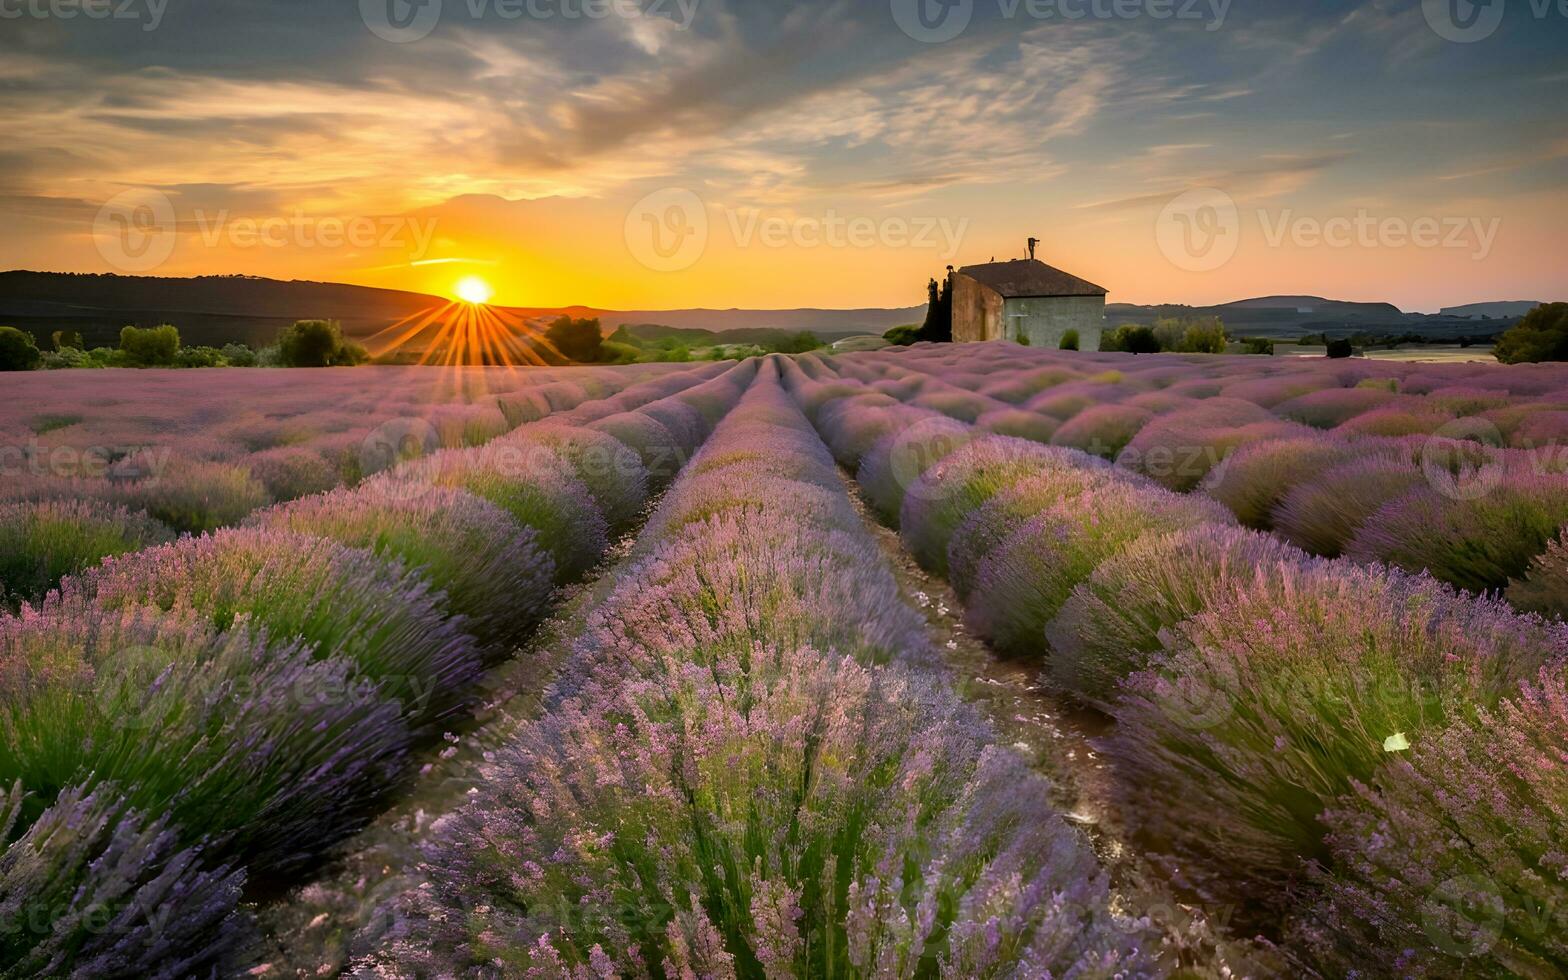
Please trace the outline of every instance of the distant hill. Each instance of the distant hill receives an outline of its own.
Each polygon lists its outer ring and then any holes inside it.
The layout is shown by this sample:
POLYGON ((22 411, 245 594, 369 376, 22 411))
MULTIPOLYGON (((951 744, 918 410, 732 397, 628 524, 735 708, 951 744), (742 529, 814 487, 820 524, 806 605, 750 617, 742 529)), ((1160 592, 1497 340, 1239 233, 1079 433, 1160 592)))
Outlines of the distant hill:
MULTIPOLYGON (((282 328, 302 317, 338 319, 350 336, 366 337, 409 316, 445 306, 447 298, 418 293, 342 284, 232 276, 176 278, 14 271, 0 273, 0 323, 30 330, 43 341, 56 329, 80 330, 89 344, 112 344, 123 325, 176 324, 188 344, 270 343, 282 328)), ((654 324, 686 330, 723 331, 755 329, 814 332, 826 340, 869 333, 879 334, 892 327, 921 319, 925 308, 840 310, 836 309, 620 311, 576 306, 561 308, 506 308, 514 317, 543 321, 562 315, 599 318, 607 334, 624 324, 654 324)))
MULTIPOLYGON (((402 319, 447 305, 446 297, 336 283, 277 280, 244 276, 176 278, 14 271, 0 273, 0 323, 30 330, 42 341, 58 328, 80 330, 89 344, 113 344, 122 325, 176 324, 188 344, 270 343, 287 324, 302 318, 337 318, 350 336, 365 338, 402 319)), ((1432 316, 1404 312, 1391 304, 1338 301, 1317 296, 1288 295, 1251 298, 1213 306, 1109 304, 1108 324, 1147 323, 1163 316, 1220 316, 1233 334, 1285 338, 1311 333, 1414 333, 1440 340, 1502 332, 1536 303, 1512 301, 1454 307, 1432 316)), ((697 331, 692 343, 749 343, 787 333, 810 331, 826 341, 869 334, 878 336, 892 327, 922 321, 925 308, 832 310, 811 308, 774 310, 702 309, 618 311, 582 306, 559 308, 504 308, 511 318, 542 324, 560 315, 599 318, 606 335, 627 324, 649 339, 667 335, 657 331, 697 331)))
POLYGON ((1479 303, 1443 308, 1439 315, 1458 317, 1489 317, 1494 318, 1521 317, 1542 303, 1538 301, 1505 301, 1497 302, 1479 303))
MULTIPOLYGON (((1392 304, 1340 301, 1316 296, 1292 295, 1251 298, 1212 306, 1108 304, 1107 324, 1150 323, 1161 317, 1219 316, 1233 335, 1279 338, 1293 338, 1308 334, 1346 335, 1356 333, 1399 335, 1414 334, 1435 340, 1449 340, 1472 336, 1499 333, 1516 322, 1520 313, 1482 322, 1445 312, 1435 315, 1405 312, 1392 304)), ((1482 306, 1512 304, 1476 304, 1482 306)))

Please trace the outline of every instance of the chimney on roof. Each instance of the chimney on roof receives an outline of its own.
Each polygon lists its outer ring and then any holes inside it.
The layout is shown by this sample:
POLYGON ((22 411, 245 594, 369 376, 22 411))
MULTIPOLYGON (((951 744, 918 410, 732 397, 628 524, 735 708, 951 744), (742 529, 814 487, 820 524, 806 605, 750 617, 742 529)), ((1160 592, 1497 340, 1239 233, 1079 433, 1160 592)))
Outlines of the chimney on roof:
POLYGON ((1029 237, 1027 240, 1028 254, 1028 259, 1032 261, 1035 257, 1036 246, 1040 243, 1040 240, 1034 237, 1029 237))

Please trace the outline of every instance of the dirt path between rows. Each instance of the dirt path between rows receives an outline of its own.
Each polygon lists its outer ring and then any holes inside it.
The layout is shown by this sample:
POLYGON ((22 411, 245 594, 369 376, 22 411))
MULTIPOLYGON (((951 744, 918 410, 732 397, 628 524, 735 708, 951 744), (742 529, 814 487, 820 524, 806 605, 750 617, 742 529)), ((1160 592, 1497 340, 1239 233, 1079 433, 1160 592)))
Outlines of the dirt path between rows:
POLYGON ((1053 785, 1053 801, 1064 817, 1084 831, 1110 878, 1122 911, 1150 918, 1164 935, 1172 962, 1182 977, 1233 978, 1275 976, 1284 972, 1277 956, 1266 944, 1224 937, 1223 919, 1174 894, 1157 867, 1130 845, 1109 801, 1107 769, 1091 742, 1110 725, 1100 714, 1080 707, 1044 682, 1039 666, 1000 657, 963 625, 963 606, 949 584, 920 568, 894 531, 882 524, 865 504, 857 483, 841 474, 848 493, 870 534, 879 543, 905 595, 924 614, 933 638, 951 670, 954 689, 980 709, 1002 740, 1023 752, 1053 785))

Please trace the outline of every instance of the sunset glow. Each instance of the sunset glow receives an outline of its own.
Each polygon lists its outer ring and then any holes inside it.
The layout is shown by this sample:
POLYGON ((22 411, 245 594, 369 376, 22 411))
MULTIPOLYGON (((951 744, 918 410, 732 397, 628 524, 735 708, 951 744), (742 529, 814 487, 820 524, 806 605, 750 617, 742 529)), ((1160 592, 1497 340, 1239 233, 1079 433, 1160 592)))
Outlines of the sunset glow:
POLYGON ((460 280, 454 288, 454 295, 464 302, 476 305, 483 305, 489 302, 495 292, 488 283, 476 276, 469 276, 460 280))

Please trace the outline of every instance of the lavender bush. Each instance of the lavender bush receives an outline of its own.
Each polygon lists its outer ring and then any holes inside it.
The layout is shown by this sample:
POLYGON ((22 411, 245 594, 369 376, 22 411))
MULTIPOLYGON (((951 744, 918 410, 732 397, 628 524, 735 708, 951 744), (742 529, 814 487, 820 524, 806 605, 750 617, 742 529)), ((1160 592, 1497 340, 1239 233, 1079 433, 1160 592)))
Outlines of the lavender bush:
POLYGON ((1460 493, 1444 493, 1429 487, 1418 488, 1384 505, 1361 526, 1344 550, 1348 557, 1365 562, 1381 561, 1412 570, 1427 570, 1443 581, 1474 591, 1505 589, 1513 579, 1526 575, 1532 561, 1544 552, 1568 520, 1568 476, 1521 473, 1482 473, 1460 493))
POLYGON ((1287 491, 1272 512, 1272 524, 1276 533, 1309 552, 1328 557, 1337 557, 1364 523, 1390 501, 1426 484, 1427 478, 1419 466, 1398 452, 1377 452, 1341 464, 1309 477, 1287 491))
POLYGON ((501 653, 524 638, 543 613, 554 582, 553 560, 536 545, 537 535, 494 504, 464 490, 378 477, 356 488, 309 497, 260 512, 249 520, 248 525, 313 535, 394 558, 425 575, 443 593, 448 607, 465 618, 467 629, 501 653))
POLYGON ((1146 667, 1161 650, 1163 636, 1246 583, 1261 587, 1278 581, 1284 568, 1306 560, 1304 553, 1272 536, 1241 528, 1210 523, 1171 532, 1153 531, 1142 535, 1099 565, 1074 591, 1044 632, 1050 647, 1050 672, 1064 688, 1093 704, 1107 706, 1122 678, 1146 667))
POLYGON ((1433 579, 1335 561, 1281 566, 1279 576, 1244 583, 1171 631, 1152 669, 1130 676, 1111 710, 1117 727, 1102 745, 1111 760, 1121 809, 1145 837, 1168 849, 1183 879, 1218 900, 1276 912, 1289 906, 1310 862, 1328 859, 1321 813, 1357 781, 1370 781, 1386 756, 1424 738, 1447 721, 1495 704, 1547 662, 1568 654, 1568 634, 1518 614, 1501 602, 1458 594, 1433 579))
POLYGON ((1523 577, 1512 582, 1505 594, 1511 604, 1522 610, 1568 619, 1568 527, 1559 530, 1556 539, 1549 544, 1544 552, 1535 559, 1523 577))
POLYGON ((109 556, 122 554, 172 539, 169 529, 145 515, 89 499, 70 501, 52 501, 0 505, 0 608, 39 599, 65 575, 75 574, 109 556))
POLYGON ((182 829, 209 839, 208 858, 246 860, 267 877, 297 873, 332 845, 363 825, 406 764, 409 735, 400 708, 343 658, 319 658, 306 644, 273 642, 240 628, 221 635, 189 609, 167 614, 149 606, 110 610, 56 596, 41 611, 25 610, 21 618, 0 618, 0 784, 25 786, 30 796, 16 805, 27 826, 69 787, 117 782, 129 803, 149 813, 169 813, 182 829))
POLYGON ((1359 782, 1323 815, 1333 858, 1322 901, 1300 918, 1295 933, 1313 965, 1327 974, 1361 969, 1408 977, 1436 978, 1469 975, 1550 976, 1568 968, 1568 889, 1561 844, 1568 836, 1568 692, 1560 661, 1500 706, 1460 717, 1385 762, 1372 781, 1359 782))
POLYGON ((24 793, 18 785, 0 795, 0 827, 8 843, 0 857, 0 905, 8 928, 0 936, 0 970, 9 976, 178 980, 184 977, 228 973, 242 967, 252 933, 238 908, 244 873, 225 866, 207 867, 199 846, 181 848, 176 831, 165 818, 152 818, 128 806, 111 785, 101 785, 91 790, 67 789, 26 831, 14 837, 24 793))
POLYGON ((575 581, 598 561, 608 544, 608 524, 587 488, 559 462, 504 446, 493 445, 460 453, 443 453, 398 470, 393 479, 462 489, 498 506, 521 526, 534 530, 540 545, 554 563, 557 582, 575 581))
POLYGON ((1241 523, 1249 527, 1266 530, 1272 526, 1274 510, 1284 496, 1294 487, 1317 473, 1356 458, 1360 451, 1352 444, 1330 437, 1306 437, 1260 442, 1238 449, 1206 482, 1205 491, 1212 497, 1227 506, 1241 523))
POLYGON ((1229 516, 1222 506, 1203 498, 1179 496, 1158 488, 1127 483, 1108 483, 1076 500, 1066 501, 1040 513, 1021 526, 980 563, 967 609, 969 624, 1004 654, 1041 657, 1045 646, 1045 629, 1080 582, 1088 578, 1097 566, 1135 538, 1151 530, 1174 530, 1196 523, 1225 523, 1229 516))
POLYGON ((465 706, 480 668, 480 652, 461 624, 443 613, 444 598, 420 575, 397 562, 320 538, 269 529, 249 528, 226 530, 114 558, 61 586, 66 600, 80 594, 112 609, 151 604, 165 610, 188 607, 199 612, 221 631, 243 623, 281 639, 300 638, 311 644, 318 656, 348 658, 390 697, 400 700, 416 725, 434 724, 465 706))

